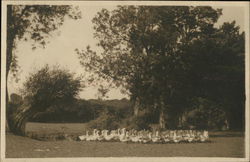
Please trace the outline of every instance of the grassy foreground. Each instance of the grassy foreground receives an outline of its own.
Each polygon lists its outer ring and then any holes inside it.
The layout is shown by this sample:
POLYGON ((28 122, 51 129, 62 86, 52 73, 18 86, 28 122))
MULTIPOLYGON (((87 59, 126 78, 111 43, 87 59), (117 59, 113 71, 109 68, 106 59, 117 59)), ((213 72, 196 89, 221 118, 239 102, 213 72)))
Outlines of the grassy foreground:
MULTIPOLYGON (((8 133, 6 135, 6 158, 32 158, 55 157, 179 157, 244 157, 244 138, 241 132, 211 132, 210 143, 196 143, 164 144, 143 144, 112 142, 90 142, 66 140, 48 141, 41 141, 25 137, 16 136, 8 133)), ((85 128, 85 124, 54 124, 32 123, 28 123, 26 131, 38 134, 54 134, 58 133, 73 134, 81 134, 85 128)))
POLYGON ((182 157, 182 156, 191 157, 244 157, 244 141, 243 137, 211 137, 212 143, 193 143, 187 144, 183 143, 179 144, 141 144, 113 142, 92 142, 70 141, 65 140, 61 141, 40 141, 32 139, 25 137, 21 137, 10 134, 8 134, 6 138, 6 158, 31 158, 54 157, 173 157, 177 156, 182 157))

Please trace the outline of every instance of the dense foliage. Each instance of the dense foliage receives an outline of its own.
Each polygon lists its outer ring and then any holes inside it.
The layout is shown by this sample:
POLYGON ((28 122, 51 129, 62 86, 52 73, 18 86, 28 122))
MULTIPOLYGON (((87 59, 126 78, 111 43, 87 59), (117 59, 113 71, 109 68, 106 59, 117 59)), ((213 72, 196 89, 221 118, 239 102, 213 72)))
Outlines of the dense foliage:
MULTIPOLYGON (((24 98, 22 104, 9 114, 8 118, 10 125, 12 131, 18 134, 24 134, 25 127, 25 123, 32 118, 41 113, 48 111, 58 111, 62 107, 68 106, 75 102, 77 96, 82 87, 81 81, 81 77, 75 77, 72 73, 57 66, 50 68, 47 64, 46 66, 30 75, 24 84, 22 91, 21 91, 24 98)), ((18 105, 14 101, 13 104, 18 105)))
POLYGON ((48 111, 41 113, 34 118, 29 121, 54 123, 69 122, 69 123, 76 122, 80 123, 83 122, 88 122, 92 120, 98 119, 101 116, 107 114, 105 115, 111 114, 116 116, 122 120, 122 119, 132 115, 131 109, 132 110, 130 102, 126 99, 120 100, 109 100, 105 101, 99 100, 92 100, 94 99, 89 100, 77 99, 71 104, 66 106, 62 106, 54 111, 48 111))
MULTIPOLYGON (((151 110, 158 109, 159 123, 162 128, 177 126, 178 116, 180 116, 187 110, 193 107, 192 102, 194 98, 200 97, 211 100, 217 104, 222 105, 220 108, 227 112, 227 116, 233 128, 241 125, 244 114, 244 41, 244 33, 240 33, 238 28, 234 22, 230 23, 225 23, 219 27, 215 27, 215 24, 222 14, 222 10, 206 6, 199 7, 185 6, 119 6, 112 11, 104 9, 97 13, 93 20, 95 32, 93 36, 99 40, 98 46, 104 50, 100 53, 97 53, 88 46, 83 50, 76 49, 76 51, 84 68, 90 72, 94 72, 92 81, 99 78, 109 81, 111 85, 122 86, 129 95, 136 108, 142 110, 147 109, 151 110)), ((135 111, 137 116, 139 111, 135 111)))
POLYGON ((67 105, 68 103, 72 103, 81 89, 82 85, 81 84, 81 78, 79 77, 74 77, 74 75, 68 71, 56 66, 51 69, 47 64, 45 67, 30 75, 29 77, 24 84, 22 91, 23 96, 29 98, 29 102, 31 106, 35 108, 39 111, 43 111, 43 109, 46 109, 52 106, 57 107, 61 105, 67 105))

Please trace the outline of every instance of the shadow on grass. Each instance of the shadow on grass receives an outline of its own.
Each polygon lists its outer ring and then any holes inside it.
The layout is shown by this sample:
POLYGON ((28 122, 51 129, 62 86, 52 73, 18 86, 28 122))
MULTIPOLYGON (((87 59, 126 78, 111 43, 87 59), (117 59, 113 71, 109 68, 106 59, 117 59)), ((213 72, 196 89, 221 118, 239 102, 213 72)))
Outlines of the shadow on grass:
POLYGON ((39 132, 39 134, 35 132, 27 132, 26 135, 27 137, 41 141, 57 141, 64 140, 73 141, 77 141, 78 139, 79 134, 71 134, 61 133, 45 134, 40 134, 39 132))
POLYGON ((244 137, 244 131, 217 131, 213 132, 210 132, 209 135, 211 137, 244 137))

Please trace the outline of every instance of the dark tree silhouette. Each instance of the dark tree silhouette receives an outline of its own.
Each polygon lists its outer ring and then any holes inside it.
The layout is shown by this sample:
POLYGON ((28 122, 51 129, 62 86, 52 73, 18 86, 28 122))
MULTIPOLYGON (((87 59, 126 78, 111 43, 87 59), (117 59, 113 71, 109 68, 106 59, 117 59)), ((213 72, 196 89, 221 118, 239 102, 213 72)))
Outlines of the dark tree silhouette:
POLYGON ((68 71, 59 69, 59 67, 55 67, 51 70, 47 64, 45 67, 35 73, 31 74, 27 80, 24 84, 24 88, 22 90, 22 94, 24 97, 24 103, 16 111, 11 114, 9 119, 10 127, 11 131, 17 134, 21 135, 25 135, 25 123, 30 119, 35 117, 40 113, 47 111, 53 111, 53 109, 59 109, 64 106, 71 105, 80 90, 82 86, 80 77, 76 77, 68 71))
MULTIPOLYGON (((159 123, 162 129, 166 124, 166 118, 169 113, 181 114, 189 105, 193 97, 207 97, 218 102, 222 102, 230 104, 234 95, 237 94, 237 99, 233 99, 234 103, 240 103, 240 107, 245 107, 241 104, 244 103, 244 71, 244 33, 239 33, 239 27, 235 26, 235 23, 225 23, 222 27, 216 28, 215 24, 222 13, 221 9, 213 9, 212 7, 164 6, 159 7, 145 6, 118 6, 118 8, 112 11, 104 9, 97 13, 93 20, 95 32, 93 36, 99 40, 98 46, 103 49, 103 53, 98 53, 92 50, 89 46, 84 50, 75 49, 81 61, 80 62, 86 70, 94 72, 93 80, 99 77, 109 81, 117 86, 122 86, 128 93, 135 106, 135 115, 138 115, 139 109, 159 109, 159 123), (229 91, 230 85, 237 93, 229 91), (233 77, 228 73, 233 72, 233 77), (221 95, 226 92, 228 95, 221 95), (228 78, 232 81, 228 83, 228 78), (217 93, 220 89, 221 93, 217 93)), ((174 120, 171 119, 169 114, 167 119, 174 120)))
MULTIPOLYGON (((52 32, 58 29, 63 23, 66 16, 67 16, 73 19, 77 19, 81 18, 81 14, 78 9, 68 5, 25 5, 8 5, 7 8, 7 49, 6 53, 7 57, 6 58, 6 82, 8 79, 9 73, 11 70, 14 76, 18 73, 18 56, 14 54, 18 41, 22 40, 23 41, 33 41, 32 45, 32 49, 34 49, 38 46, 46 47, 45 46, 48 42, 47 38, 51 36, 52 32)), ((7 104, 9 99, 8 96, 8 89, 6 86, 6 102, 7 104)), ((7 126, 6 124, 8 130, 8 122, 6 122, 7 126)))

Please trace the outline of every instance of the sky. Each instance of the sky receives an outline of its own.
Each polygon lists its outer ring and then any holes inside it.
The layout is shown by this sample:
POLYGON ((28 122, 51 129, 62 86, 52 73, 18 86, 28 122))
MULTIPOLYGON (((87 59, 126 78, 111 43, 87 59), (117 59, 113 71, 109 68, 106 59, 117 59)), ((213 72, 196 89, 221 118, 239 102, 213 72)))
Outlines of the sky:
MULTIPOLYGON (((66 19, 63 25, 59 28, 60 34, 55 35, 49 39, 50 43, 44 48, 38 48, 32 51, 30 42, 19 42, 17 47, 16 54, 18 58, 18 64, 20 68, 19 79, 21 79, 17 82, 10 78, 8 84, 9 94, 14 93, 19 93, 19 90, 22 86, 26 78, 32 73, 41 68, 46 64, 52 65, 58 64, 62 67, 68 69, 77 75, 84 74, 84 69, 80 64, 77 55, 74 50, 77 48, 80 49, 85 49, 88 44, 95 50, 100 51, 96 45, 97 44, 97 40, 93 38, 94 29, 93 30, 91 21, 95 14, 103 8, 103 6, 83 6, 79 6, 82 13, 82 19, 76 20, 66 19)), ((244 11, 242 7, 223 7, 213 7, 216 8, 223 8, 223 14, 218 21, 217 26, 219 26, 225 22, 230 22, 234 20, 236 21, 236 24, 240 26, 240 30, 243 31, 244 27, 244 11)), ((97 87, 90 86, 85 88, 80 92, 79 97, 86 99, 92 99, 97 98, 97 87)), ((117 89, 111 89, 107 95, 109 99, 120 99, 129 96, 120 93, 120 89, 116 88, 117 89)), ((105 8, 111 10, 115 8, 115 6, 105 6, 105 8)))

